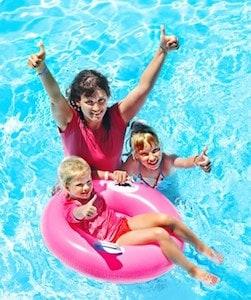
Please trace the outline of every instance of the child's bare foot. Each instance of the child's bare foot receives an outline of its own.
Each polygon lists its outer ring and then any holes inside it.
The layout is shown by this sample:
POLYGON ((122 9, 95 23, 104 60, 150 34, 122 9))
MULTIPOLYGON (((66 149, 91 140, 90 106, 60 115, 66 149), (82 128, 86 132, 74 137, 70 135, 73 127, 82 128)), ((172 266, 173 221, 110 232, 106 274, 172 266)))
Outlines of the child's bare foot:
POLYGON ((219 253, 213 249, 205 245, 202 245, 198 247, 197 248, 198 251, 206 256, 213 261, 220 264, 221 263, 223 262, 223 256, 219 253))
POLYGON ((214 275, 203 270, 196 266, 195 266, 190 269, 189 274, 193 277, 207 284, 211 285, 215 285, 221 280, 218 277, 214 275))

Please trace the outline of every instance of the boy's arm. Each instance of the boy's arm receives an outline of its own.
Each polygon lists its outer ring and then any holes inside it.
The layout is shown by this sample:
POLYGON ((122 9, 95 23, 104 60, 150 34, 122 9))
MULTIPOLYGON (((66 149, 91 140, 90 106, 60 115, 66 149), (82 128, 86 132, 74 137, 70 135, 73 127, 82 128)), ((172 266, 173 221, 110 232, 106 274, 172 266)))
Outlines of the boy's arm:
POLYGON ((38 75, 41 80, 44 87, 51 100, 51 107, 54 118, 58 126, 63 131, 71 120, 73 115, 73 112, 67 101, 61 92, 57 82, 52 75, 50 71, 44 62, 46 54, 44 45, 41 42, 39 46, 40 51, 37 53, 30 56, 28 60, 28 65, 36 70, 38 75))
POLYGON ((97 198, 96 194, 95 196, 94 194, 93 198, 88 201, 87 204, 78 206, 73 209, 72 211, 74 218, 78 221, 85 219, 89 220, 88 219, 93 217, 97 212, 97 208, 93 205, 97 198))
POLYGON ((163 64, 166 56, 168 52, 174 49, 178 49, 178 43, 177 39, 173 36, 166 36, 164 26, 161 29, 161 41, 160 46, 156 53, 154 57, 145 70, 140 79, 139 83, 119 104, 119 109, 123 120, 127 123, 135 116, 144 103, 147 96, 151 90, 157 78, 163 64))

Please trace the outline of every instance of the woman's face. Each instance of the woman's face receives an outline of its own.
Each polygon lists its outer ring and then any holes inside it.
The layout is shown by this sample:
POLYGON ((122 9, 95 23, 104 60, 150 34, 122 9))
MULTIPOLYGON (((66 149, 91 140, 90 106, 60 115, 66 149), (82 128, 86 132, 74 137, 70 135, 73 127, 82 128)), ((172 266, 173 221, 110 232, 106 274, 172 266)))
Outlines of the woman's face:
POLYGON ((88 200, 90 199, 92 193, 93 187, 93 181, 92 183, 91 173, 89 172, 88 174, 81 176, 73 178, 68 185, 67 188, 66 188, 70 196, 75 199, 88 200))
POLYGON ((135 151, 135 157, 142 165, 148 169, 153 170, 157 170, 159 167, 161 163, 162 157, 162 153, 159 145, 145 143, 143 150, 135 151))
POLYGON ((83 113, 85 119, 88 125, 93 125, 98 128, 101 124, 104 116, 106 112, 107 108, 108 97, 104 90, 100 89, 97 89, 92 95, 87 97, 84 95, 82 95, 80 101, 76 104, 80 106, 83 113))

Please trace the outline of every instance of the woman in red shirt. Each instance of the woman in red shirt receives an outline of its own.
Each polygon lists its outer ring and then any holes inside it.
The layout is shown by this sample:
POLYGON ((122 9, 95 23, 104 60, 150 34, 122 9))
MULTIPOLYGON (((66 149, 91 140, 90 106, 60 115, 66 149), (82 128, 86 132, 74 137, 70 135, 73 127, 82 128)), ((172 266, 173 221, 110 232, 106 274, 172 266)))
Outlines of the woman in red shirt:
POLYGON ((60 132, 64 148, 65 155, 75 155, 80 156, 86 160, 90 165, 94 173, 100 178, 107 178, 109 174, 109 179, 116 179, 116 169, 120 167, 123 144, 126 128, 128 123, 137 113, 144 103, 146 98, 153 86, 166 56, 169 51, 178 48, 178 42, 175 36, 166 36, 164 26, 161 31, 160 45, 155 55, 142 75, 138 84, 124 99, 109 108, 107 107, 107 103, 110 96, 110 90, 107 79, 103 75, 96 71, 92 70, 85 70, 77 74, 70 87, 68 99, 63 96, 57 83, 45 63, 45 49, 42 43, 40 45, 40 50, 37 54, 31 55, 28 61, 29 66, 35 68, 50 98, 52 112, 60 132), (107 169, 111 173, 106 173, 107 169))

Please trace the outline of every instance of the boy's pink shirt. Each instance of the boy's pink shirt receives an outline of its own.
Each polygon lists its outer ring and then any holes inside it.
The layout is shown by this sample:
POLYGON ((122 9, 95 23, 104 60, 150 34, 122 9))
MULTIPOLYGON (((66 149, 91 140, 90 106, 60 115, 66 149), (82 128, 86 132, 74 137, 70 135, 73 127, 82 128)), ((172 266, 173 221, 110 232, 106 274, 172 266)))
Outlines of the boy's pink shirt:
POLYGON ((81 231, 83 231, 101 240, 112 241, 112 240, 120 226, 122 217, 118 217, 113 209, 108 208, 103 198, 98 195, 93 204, 97 209, 96 215, 89 219, 78 220, 74 217, 73 212, 75 208, 85 204, 78 200, 67 199, 64 204, 64 208, 66 220, 69 222, 72 228, 81 234, 81 231))
POLYGON ((59 131, 62 139, 65 155, 74 155, 82 157, 88 162, 92 169, 114 171, 121 165, 121 157, 126 129, 127 125, 122 118, 118 108, 118 102, 111 107, 107 109, 110 116, 110 123, 111 127, 108 134, 102 125, 98 130, 92 130, 84 125, 83 121, 79 117, 77 113, 73 110, 73 118, 64 131, 59 131))

